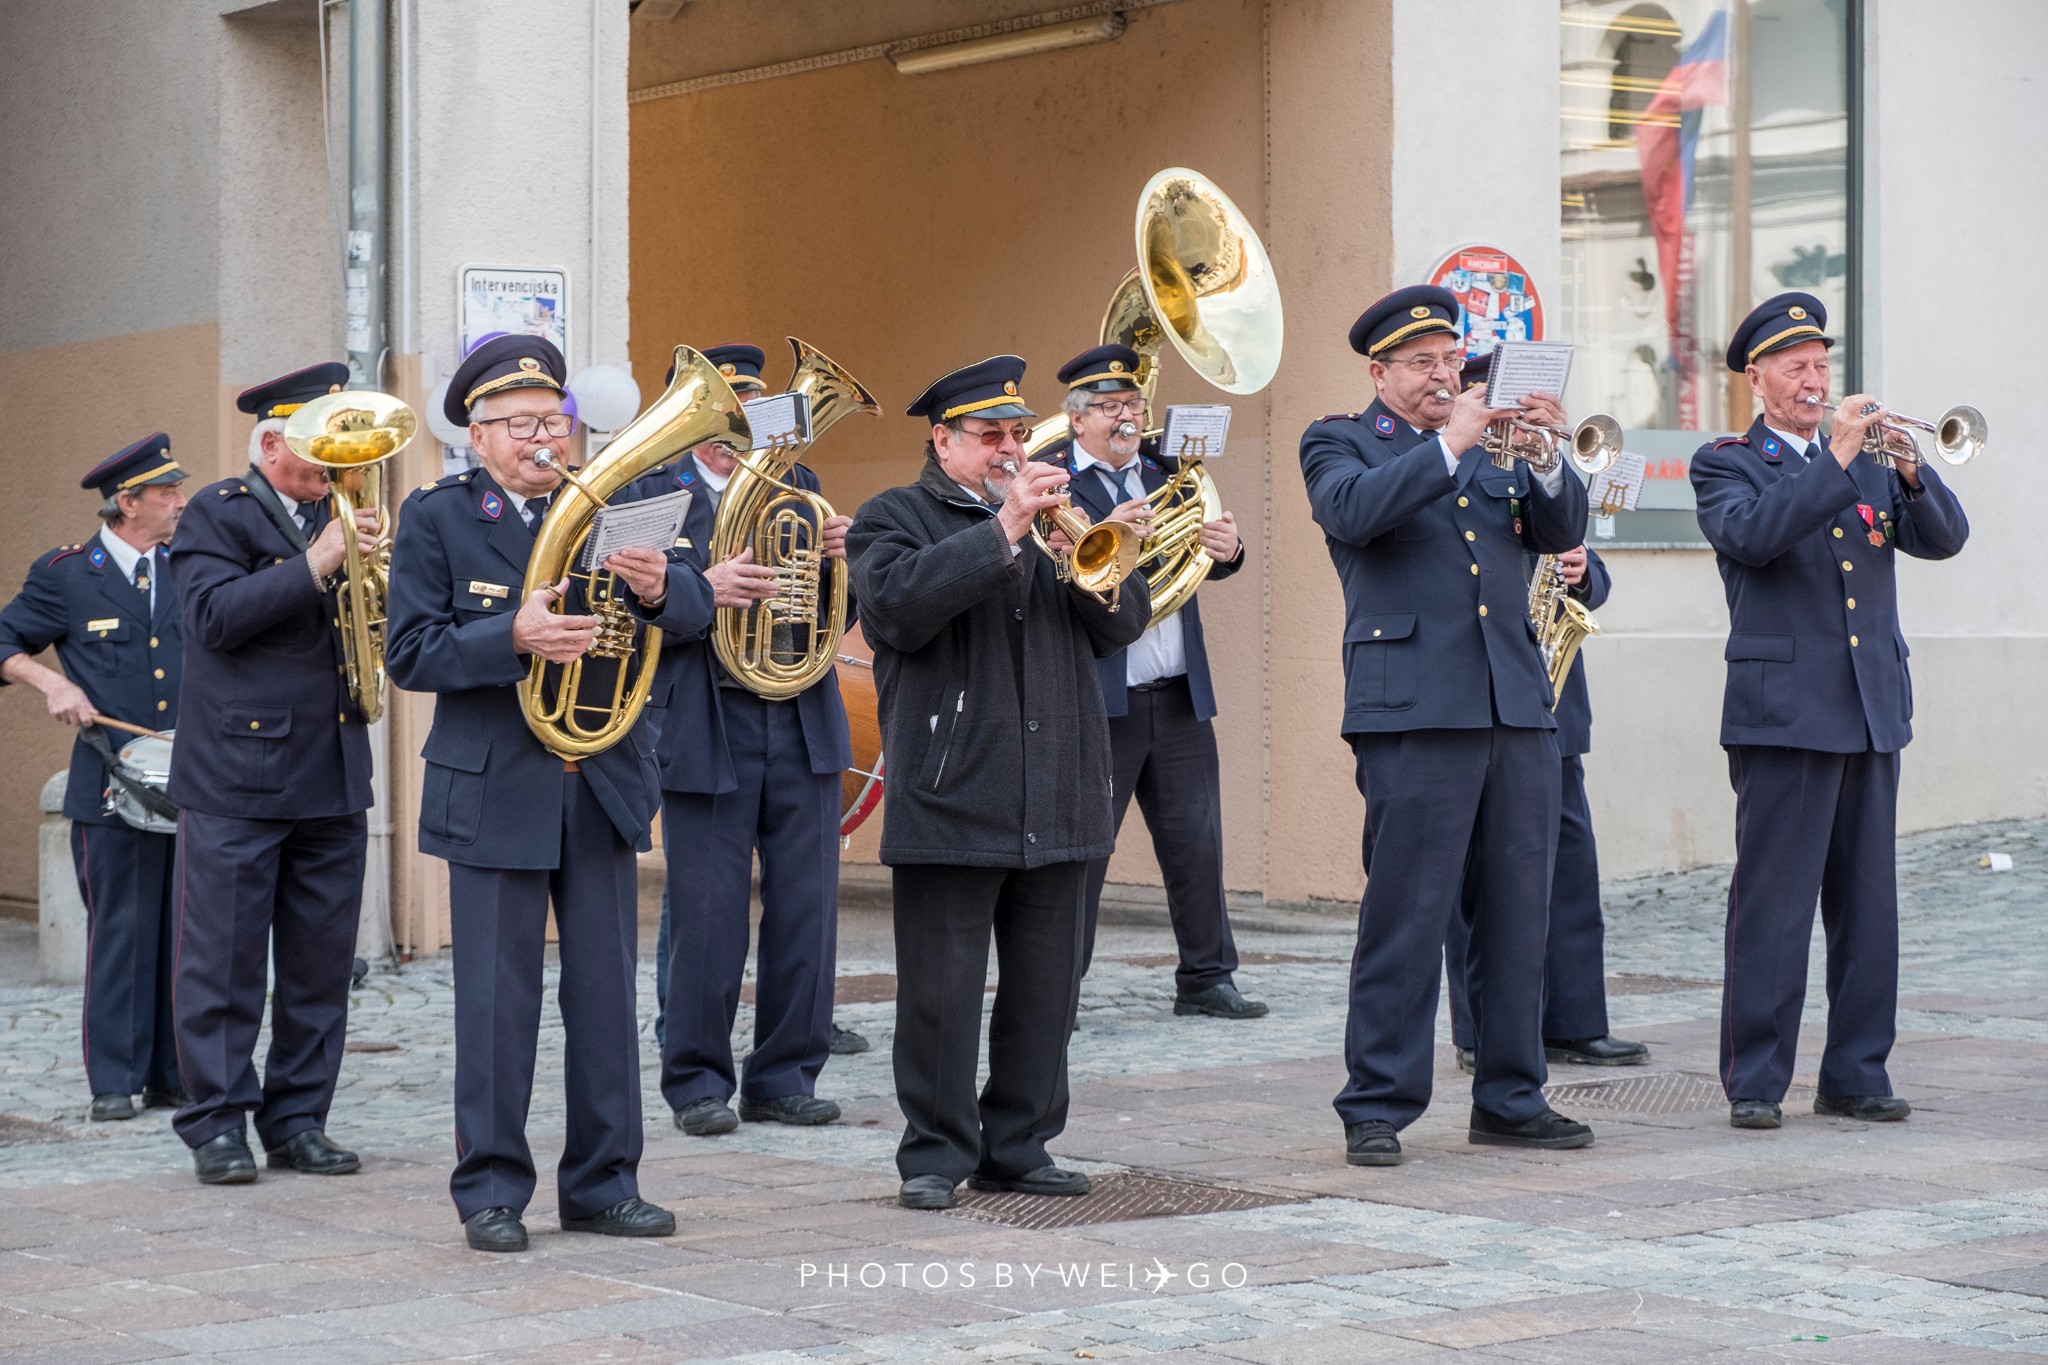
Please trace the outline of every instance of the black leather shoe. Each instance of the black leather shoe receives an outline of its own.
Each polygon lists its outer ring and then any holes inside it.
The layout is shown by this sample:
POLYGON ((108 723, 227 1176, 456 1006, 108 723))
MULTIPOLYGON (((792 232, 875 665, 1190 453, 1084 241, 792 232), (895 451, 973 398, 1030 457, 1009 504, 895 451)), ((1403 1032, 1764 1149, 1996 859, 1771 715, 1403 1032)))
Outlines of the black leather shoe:
POLYGON ((1834 1096, 1820 1095, 1814 1100, 1813 1111, 1818 1115, 1850 1118, 1870 1122, 1888 1122, 1902 1120, 1910 1114, 1911 1106, 1905 1099, 1894 1096, 1834 1096))
POLYGON ((1545 1040, 1546 1057, 1548 1062, 1598 1066, 1625 1066, 1645 1063, 1649 1058, 1649 1049, 1646 1043, 1617 1039, 1609 1034, 1600 1037, 1574 1040, 1545 1040))
POLYGON ((1362 1166, 1389 1166, 1401 1164, 1402 1149, 1392 1123, 1382 1120, 1370 1120, 1345 1125, 1347 1145, 1346 1159, 1348 1164, 1362 1166))
POLYGON ((664 1237, 674 1235, 677 1226, 674 1215, 669 1211, 649 1203, 636 1196, 621 1201, 595 1215, 583 1217, 562 1217, 559 1222, 564 1231, 574 1231, 621 1237, 664 1237))
POLYGON ((1239 1020, 1263 1017, 1270 1011, 1264 1002, 1247 999, 1241 995, 1233 984, 1225 982, 1191 994, 1177 994, 1173 1012, 1178 1016, 1204 1016, 1239 1020))
POLYGON ((980 1191, 1017 1193, 1050 1196, 1080 1196, 1090 1193, 1091 1183, 1087 1174, 1048 1165, 1019 1176, 999 1176, 976 1173, 969 1176, 967 1182, 970 1188, 980 1191))
POLYGON ((902 1183, 898 1197, 898 1204, 906 1209, 923 1210, 934 1210, 955 1208, 958 1202, 953 1181, 942 1175, 928 1174, 909 1178, 902 1183))
POLYGON ((1473 1106, 1467 1140, 1473 1144, 1561 1150, 1585 1147, 1593 1143, 1594 1135, 1589 1126, 1569 1119, 1548 1108, 1534 1118, 1518 1123, 1512 1122, 1473 1106))
POLYGON ((466 1240, 470 1249, 487 1252, 522 1252, 528 1249, 528 1234, 517 1213, 509 1207, 497 1206, 479 1211, 464 1222, 466 1240))
POLYGON ((1476 1049, 1460 1047, 1454 1047, 1456 1063, 1459 1070, 1469 1075, 1476 1075, 1476 1049))
POLYGON ((242 1132, 230 1130, 192 1150, 196 1176, 201 1184, 230 1184, 253 1183, 258 1177, 253 1157, 242 1132))
POLYGON ((748 1122, 775 1122, 799 1126, 812 1126, 830 1123, 840 1119, 841 1109, 836 1103, 816 1097, 797 1094, 767 1099, 758 1099, 746 1096, 740 1096, 739 1115, 748 1122))
POLYGON ((1737 1100, 1730 1103, 1730 1127, 1741 1129, 1776 1129, 1781 1126, 1782 1118, 1779 1103, 1763 1100, 1737 1100))
POLYGON ((688 1136, 712 1136, 732 1132, 738 1127, 739 1118, 724 1101, 711 1097, 704 1097, 687 1104, 674 1114, 675 1125, 688 1136))
POLYGON ((96 1122, 134 1119, 137 1112, 131 1095, 124 1093, 94 1094, 89 1111, 90 1120, 96 1122))
POLYGON ((360 1160, 357 1154, 335 1145, 321 1130, 308 1128, 295 1134, 282 1145, 267 1152, 267 1165, 273 1169, 290 1169, 313 1175, 337 1175, 354 1173, 360 1170, 360 1160))
POLYGON ((181 1087, 169 1089, 145 1088, 142 1095, 144 1108, 182 1108, 190 1105, 192 1101, 190 1093, 181 1087))
POLYGON ((862 1035, 834 1024, 829 1050, 832 1055, 850 1055, 869 1051, 870 1042, 862 1035))

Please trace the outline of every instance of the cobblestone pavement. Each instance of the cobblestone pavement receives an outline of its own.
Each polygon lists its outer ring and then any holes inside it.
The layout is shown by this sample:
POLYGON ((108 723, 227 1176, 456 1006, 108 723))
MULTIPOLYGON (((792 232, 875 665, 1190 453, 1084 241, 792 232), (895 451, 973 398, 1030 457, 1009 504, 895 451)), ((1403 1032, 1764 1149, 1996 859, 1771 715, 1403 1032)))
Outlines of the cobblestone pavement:
MULTIPOLYGON (((1072 1049, 1073 1114, 1056 1154, 1104 1176, 1139 1171, 1260 1194, 1230 1211, 1060 1227, 896 1210, 887 919, 844 923, 840 1021, 869 1035, 875 1050, 829 1063, 819 1089, 846 1107, 842 1124, 801 1131, 751 1123, 719 1140, 686 1139, 670 1125, 654 1080, 651 966, 640 975, 648 1111, 642 1191, 681 1215, 676 1239, 628 1243, 558 1232, 547 1181, 528 1212, 532 1252, 497 1258, 467 1252, 444 1189, 450 1153, 450 972, 438 961, 375 975, 352 999, 351 1044, 329 1131, 366 1155, 362 1175, 326 1180, 272 1173, 248 1188, 199 1188, 162 1111, 122 1125, 85 1123, 77 991, 25 984, 32 932, 0 925, 0 1360, 119 1361, 181 1358, 322 1361, 524 1360, 972 1361, 1157 1357, 1186 1362, 1695 1360, 1948 1361, 2048 1350, 2048 821, 1963 827, 1901 842, 1903 993, 1893 1079, 1916 1108, 1907 1124, 1873 1127, 1815 1117, 1792 1101, 1781 1132, 1730 1131, 1713 1077, 1725 866, 1608 887, 1610 1006, 1615 1032, 1652 1042, 1654 1062, 1638 1072, 1559 1068, 1553 1098, 1599 1133, 1587 1151, 1537 1154, 1469 1147, 1462 1132, 1469 1092, 1443 1047, 1437 1103, 1404 1137, 1409 1160, 1396 1169, 1347 1168, 1330 1099, 1339 1085, 1350 925, 1321 917, 1269 915, 1269 931, 1240 933, 1242 987, 1274 1004, 1270 1018, 1239 1024, 1171 1016, 1171 940, 1164 930, 1105 929, 1072 1049), (1992 849, 2013 855, 2012 873, 1979 868, 1992 849)), ((562 1034, 550 1016, 530 1129, 544 1168, 559 1153, 562 1034)), ((1810 1089, 1823 1017, 1817 953, 1798 1080, 1810 1089)))

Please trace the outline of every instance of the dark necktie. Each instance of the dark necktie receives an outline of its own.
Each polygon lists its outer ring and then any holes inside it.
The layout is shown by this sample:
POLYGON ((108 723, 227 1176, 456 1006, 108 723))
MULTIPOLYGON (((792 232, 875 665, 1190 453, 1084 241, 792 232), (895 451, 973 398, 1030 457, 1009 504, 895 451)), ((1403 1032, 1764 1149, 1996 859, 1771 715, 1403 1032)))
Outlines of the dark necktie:
POLYGON ((523 515, 529 529, 537 532, 548 508, 548 498, 544 496, 525 499, 523 515))
POLYGON ((295 519, 303 532, 310 537, 313 531, 318 506, 317 502, 297 502, 296 506, 295 519))
POLYGON ((1818 442, 1809 443, 1804 453, 1807 460, 1811 462, 1819 459, 1822 454, 1822 449, 1818 442))
POLYGON ((149 597, 151 586, 149 556, 145 556, 137 560, 133 573, 134 585, 145 597, 149 597))

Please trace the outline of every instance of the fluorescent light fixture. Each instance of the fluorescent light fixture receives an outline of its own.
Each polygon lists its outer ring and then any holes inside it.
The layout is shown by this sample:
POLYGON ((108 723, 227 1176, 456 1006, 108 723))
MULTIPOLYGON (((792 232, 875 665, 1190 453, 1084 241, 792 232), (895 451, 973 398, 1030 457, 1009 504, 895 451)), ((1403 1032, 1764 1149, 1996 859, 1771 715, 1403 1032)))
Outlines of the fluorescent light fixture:
POLYGON ((1114 40, 1124 31, 1125 17, 1117 12, 1082 20, 1049 24, 943 45, 888 53, 889 59, 901 75, 927 74, 979 64, 1114 40))

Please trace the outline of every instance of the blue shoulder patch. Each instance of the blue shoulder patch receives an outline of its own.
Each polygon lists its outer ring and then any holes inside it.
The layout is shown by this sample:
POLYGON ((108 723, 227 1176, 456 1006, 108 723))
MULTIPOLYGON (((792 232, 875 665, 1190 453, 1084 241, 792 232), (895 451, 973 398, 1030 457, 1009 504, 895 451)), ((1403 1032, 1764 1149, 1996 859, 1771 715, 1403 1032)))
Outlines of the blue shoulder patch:
POLYGON ((108 557, 104 547, 100 545, 95 545, 88 555, 89 562, 95 567, 104 567, 108 557))
POLYGON ((1384 436, 1394 435, 1396 428, 1395 420, 1391 415, 1383 413, 1375 418, 1374 425, 1375 431, 1384 436))
POLYGON ((503 510, 503 501, 495 491, 487 490, 482 498, 480 506, 482 512, 491 519, 496 520, 500 517, 503 510))

